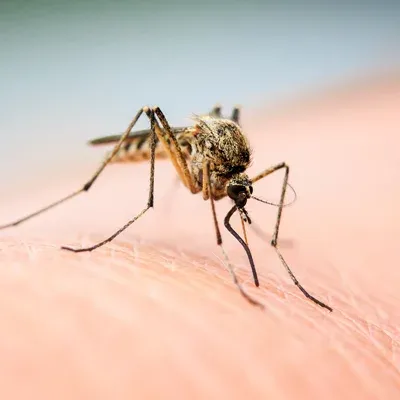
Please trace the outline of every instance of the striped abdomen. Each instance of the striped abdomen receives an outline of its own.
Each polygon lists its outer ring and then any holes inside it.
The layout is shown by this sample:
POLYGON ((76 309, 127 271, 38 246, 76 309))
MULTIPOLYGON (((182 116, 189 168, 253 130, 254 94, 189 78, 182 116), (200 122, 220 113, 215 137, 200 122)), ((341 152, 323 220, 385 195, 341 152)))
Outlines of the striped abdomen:
MULTIPOLYGON (((142 161, 150 159, 150 130, 141 130, 143 131, 132 132, 122 145, 122 146, 111 162, 113 163, 136 162, 142 161)), ((185 156, 188 157, 191 151, 191 147, 188 141, 189 136, 188 134, 190 128, 172 128, 172 131, 176 138, 185 156)), ((101 145, 108 145, 112 144, 115 145, 120 139, 122 135, 115 135, 94 139, 88 143, 96 146, 101 145)), ((156 159, 164 159, 168 157, 168 155, 161 142, 157 138, 156 145, 156 159)))

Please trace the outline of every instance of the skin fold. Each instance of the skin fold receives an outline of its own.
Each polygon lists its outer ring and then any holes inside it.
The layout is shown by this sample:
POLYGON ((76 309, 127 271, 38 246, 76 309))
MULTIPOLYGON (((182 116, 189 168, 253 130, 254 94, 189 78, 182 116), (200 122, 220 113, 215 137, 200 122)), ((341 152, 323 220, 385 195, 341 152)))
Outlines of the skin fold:
MULTIPOLYGON (((400 253, 400 155, 400 80, 392 77, 349 87, 277 106, 243 111, 242 125, 254 150, 250 177, 271 165, 284 161, 291 167, 289 181, 298 193, 298 201, 283 210, 279 249, 303 286, 313 295, 335 309, 330 313, 306 299, 291 281, 270 244, 277 208, 249 200, 246 208, 263 237, 250 228, 247 232, 260 280, 260 288, 254 288, 249 264, 242 248, 223 227, 223 218, 232 205, 228 198, 215 203, 226 250, 246 290, 266 307, 263 312, 241 298, 222 262, 223 256, 215 241, 210 204, 176 184, 174 169, 164 160, 155 165, 155 208, 111 243, 91 253, 75 254, 59 250, 60 245, 89 246, 107 237, 143 208, 147 198, 149 164, 110 165, 91 191, 54 210, 23 225, 0 232, 0 398, 17 399, 189 399, 398 399, 400 395, 400 253)), ((1 222, 12 220, 78 188, 95 169, 93 164, 66 181, 51 185, 51 171, 48 188, 1 205, 1 222)), ((255 183, 253 195, 278 202, 283 172, 255 183)), ((242 234, 237 214, 232 221, 234 228, 242 234)), ((294 196, 288 188, 287 200, 294 196)))

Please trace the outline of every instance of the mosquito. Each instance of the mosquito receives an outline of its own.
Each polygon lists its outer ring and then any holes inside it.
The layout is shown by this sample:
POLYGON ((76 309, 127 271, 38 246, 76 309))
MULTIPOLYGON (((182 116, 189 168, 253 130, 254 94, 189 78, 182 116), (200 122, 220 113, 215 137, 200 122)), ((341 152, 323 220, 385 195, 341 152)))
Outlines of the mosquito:
POLYGON ((110 242, 146 213, 154 204, 155 160, 165 158, 171 161, 182 184, 193 194, 202 193, 203 199, 210 202, 217 244, 221 249, 225 259, 225 264, 231 275, 234 283, 244 298, 253 305, 264 308, 263 304, 249 295, 242 286, 224 249, 221 233, 216 213, 215 202, 228 196, 233 202, 233 206, 224 218, 224 225, 242 246, 247 254, 251 268, 255 287, 260 285, 252 254, 247 243, 245 223, 251 224, 251 220, 245 208, 249 199, 272 204, 253 195, 253 184, 277 171, 284 170, 284 176, 279 200, 277 216, 273 235, 270 243, 293 282, 308 299, 331 312, 332 308, 313 296, 300 284, 279 250, 278 238, 286 191, 288 186, 289 166, 284 162, 271 166, 252 178, 245 173, 251 162, 251 152, 248 140, 239 124, 240 108, 234 107, 230 118, 221 115, 221 106, 217 105, 207 115, 193 116, 193 125, 184 127, 171 127, 160 107, 143 107, 136 114, 123 134, 98 138, 89 142, 93 146, 114 144, 113 148, 90 179, 78 190, 16 221, 0 226, 0 229, 18 225, 55 207, 80 194, 89 190, 108 164, 119 162, 133 162, 150 160, 150 173, 148 199, 144 208, 123 226, 110 236, 97 244, 84 248, 74 248, 63 246, 62 249, 78 253, 92 251, 110 242), (242 223, 244 239, 231 227, 230 219, 238 211, 242 223), (149 119, 150 129, 131 132, 143 113, 149 119))

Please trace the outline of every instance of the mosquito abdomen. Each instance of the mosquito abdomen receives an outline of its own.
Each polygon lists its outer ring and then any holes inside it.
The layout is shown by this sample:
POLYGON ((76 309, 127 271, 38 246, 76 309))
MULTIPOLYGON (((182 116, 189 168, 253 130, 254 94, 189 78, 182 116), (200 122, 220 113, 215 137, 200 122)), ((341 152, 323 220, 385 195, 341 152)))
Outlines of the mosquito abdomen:
MULTIPOLYGON (((123 144, 121 148, 110 162, 114 163, 137 162, 148 160, 150 159, 150 143, 151 145, 150 134, 141 138, 139 137, 133 138, 123 144)), ((156 144, 155 155, 156 159, 164 159, 168 157, 167 153, 159 141, 158 140, 156 144)))

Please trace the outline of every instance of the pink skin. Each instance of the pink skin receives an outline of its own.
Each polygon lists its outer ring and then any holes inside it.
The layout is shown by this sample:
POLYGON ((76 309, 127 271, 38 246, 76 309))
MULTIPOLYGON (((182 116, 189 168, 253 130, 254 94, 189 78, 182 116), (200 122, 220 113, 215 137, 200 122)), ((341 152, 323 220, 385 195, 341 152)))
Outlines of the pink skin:
MULTIPOLYGON (((286 161, 291 167, 290 179, 300 199, 282 213, 281 251, 302 284, 314 295, 334 308, 331 314, 305 299, 288 277, 272 248, 249 230, 249 239, 260 277, 260 289, 254 287, 245 253, 220 224, 229 254, 247 290, 266 305, 265 312, 252 307, 238 294, 220 260, 222 256, 216 245, 209 204, 180 187, 175 194, 172 190, 174 170, 164 161, 156 171, 155 208, 111 244, 89 254, 75 254, 59 250, 60 245, 90 245, 112 233, 146 203, 148 164, 109 167, 90 193, 22 226, 0 233, 0 319, 0 399, 140 399, 144 398, 199 399, 400 399, 400 267, 399 245, 400 235, 400 155, 399 81, 394 80, 326 95, 276 110, 244 111, 243 124, 254 150, 250 176, 275 163, 286 161)), ((76 179, 52 191, 1 207, 1 222, 15 217, 79 186, 86 177, 77 174, 76 179)), ((276 209, 250 200, 247 207, 254 221, 271 237, 276 209)), ((272 201, 278 200, 281 172, 254 185, 254 194, 272 201)), ((231 202, 224 200, 216 203, 221 222, 231 202)), ((237 215, 232 224, 240 231, 237 215)))

